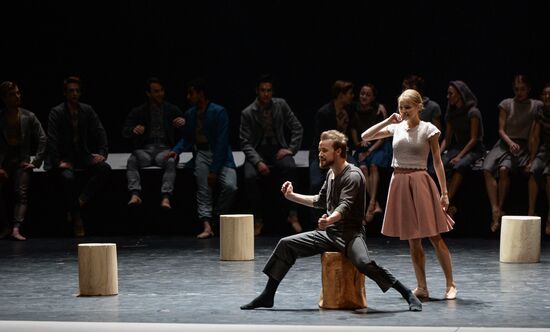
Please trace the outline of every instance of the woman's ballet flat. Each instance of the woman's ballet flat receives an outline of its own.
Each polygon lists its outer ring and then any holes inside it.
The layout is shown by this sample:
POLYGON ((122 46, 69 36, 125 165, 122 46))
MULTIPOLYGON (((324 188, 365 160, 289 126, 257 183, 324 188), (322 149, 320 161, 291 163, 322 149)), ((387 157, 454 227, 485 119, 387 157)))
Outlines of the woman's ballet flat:
POLYGON ((417 287, 413 290, 413 294, 420 299, 428 299, 429 297, 429 291, 426 289, 417 287))

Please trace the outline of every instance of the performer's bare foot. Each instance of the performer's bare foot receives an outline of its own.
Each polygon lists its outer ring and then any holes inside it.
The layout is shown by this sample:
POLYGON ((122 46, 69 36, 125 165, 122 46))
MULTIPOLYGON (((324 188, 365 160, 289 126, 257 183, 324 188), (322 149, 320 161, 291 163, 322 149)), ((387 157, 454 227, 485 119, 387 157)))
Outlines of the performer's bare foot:
POLYGON ((364 224, 369 223, 374 219, 374 208, 372 208, 370 207, 374 205, 369 205, 369 207, 365 216, 363 220, 364 222, 364 224))
POLYGON ((377 201, 370 201, 368 209, 364 219, 364 223, 370 223, 374 218, 376 214, 379 214, 383 212, 383 211, 377 201))
POLYGON ((16 240, 23 241, 27 240, 26 239, 25 237, 21 235, 19 228, 20 227, 14 227, 12 231, 11 237, 16 240))
POLYGON ((142 200, 139 195, 133 194, 131 197, 130 201, 128 203, 129 206, 136 206, 141 204, 142 202, 142 200))
POLYGON ((503 214, 503 213, 500 209, 496 208, 498 209, 493 209, 492 214, 492 222, 490 228, 492 232, 496 232, 500 227, 500 220, 503 214))
POLYGON ((166 210, 170 210, 171 208, 170 199, 168 197, 164 197, 161 202, 161 208, 165 209, 166 210))
POLYGON ((198 240, 199 239, 205 239, 210 238, 214 236, 214 233, 211 227, 210 222, 206 221, 204 221, 203 224, 203 232, 197 235, 198 240))

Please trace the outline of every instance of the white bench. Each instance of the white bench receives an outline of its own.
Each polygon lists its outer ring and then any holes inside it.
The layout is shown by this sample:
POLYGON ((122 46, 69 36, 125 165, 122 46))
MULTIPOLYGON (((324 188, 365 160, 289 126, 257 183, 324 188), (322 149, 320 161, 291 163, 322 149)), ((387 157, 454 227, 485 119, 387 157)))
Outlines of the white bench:
MULTIPOLYGON (((113 170, 126 170, 127 161, 131 153, 111 153, 108 157, 107 162, 113 170)), ((309 150, 300 150, 294 157, 297 167, 309 167, 309 150)), ((192 156, 192 152, 182 152, 180 156, 179 162, 177 166, 179 169, 184 168, 186 163, 187 163, 191 160, 192 156)), ((233 151, 233 155, 236 166, 239 167, 243 166, 245 161, 245 154, 241 151, 233 151)), ((43 165, 38 169, 34 171, 40 172, 44 172, 43 165)), ((156 166, 146 167, 145 169, 159 169, 156 166)))

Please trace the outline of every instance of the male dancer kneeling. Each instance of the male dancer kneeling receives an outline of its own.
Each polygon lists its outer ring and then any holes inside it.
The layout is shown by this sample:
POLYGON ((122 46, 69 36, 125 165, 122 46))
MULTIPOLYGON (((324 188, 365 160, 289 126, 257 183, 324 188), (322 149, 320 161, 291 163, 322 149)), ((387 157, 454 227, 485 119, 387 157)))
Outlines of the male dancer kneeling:
POLYGON ((322 132, 319 145, 319 157, 320 167, 324 169, 330 168, 327 174, 325 182, 318 195, 305 195, 294 193, 292 183, 287 181, 283 185, 281 190, 287 199, 308 206, 322 209, 326 207, 328 215, 323 215, 318 222, 318 230, 298 234, 281 239, 264 268, 263 272, 270 278, 263 292, 251 302, 240 307, 244 310, 273 306, 276 289, 297 258, 310 256, 328 251, 343 251, 359 271, 377 283, 381 290, 385 292, 390 288, 396 289, 408 303, 410 311, 422 311, 422 304, 412 291, 401 283, 386 269, 378 265, 369 257, 365 239, 365 232, 362 220, 365 214, 366 203, 365 194, 365 179, 360 169, 346 162, 347 140, 345 135, 335 130, 322 132))

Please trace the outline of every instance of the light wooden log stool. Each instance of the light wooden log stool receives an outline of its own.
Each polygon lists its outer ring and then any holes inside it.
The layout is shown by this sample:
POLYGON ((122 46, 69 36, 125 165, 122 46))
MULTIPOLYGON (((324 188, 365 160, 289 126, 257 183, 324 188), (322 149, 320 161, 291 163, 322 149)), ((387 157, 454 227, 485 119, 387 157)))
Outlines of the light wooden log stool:
POLYGON ((234 214, 232 215, 220 215, 220 260, 254 260, 254 217, 250 214, 234 214))
POLYGON ((112 243, 87 243, 78 245, 79 280, 80 296, 91 296, 114 295, 118 295, 118 281, 116 244, 112 243))
POLYGON ((537 216, 503 216, 501 224, 500 247, 500 262, 509 263, 534 263, 539 262, 540 258, 541 224, 541 219, 537 216))
POLYGON ((326 309, 358 309, 367 307, 365 287, 365 276, 357 270, 353 264, 341 252, 326 252, 321 255, 322 275, 322 289, 319 303, 319 307, 326 309))

